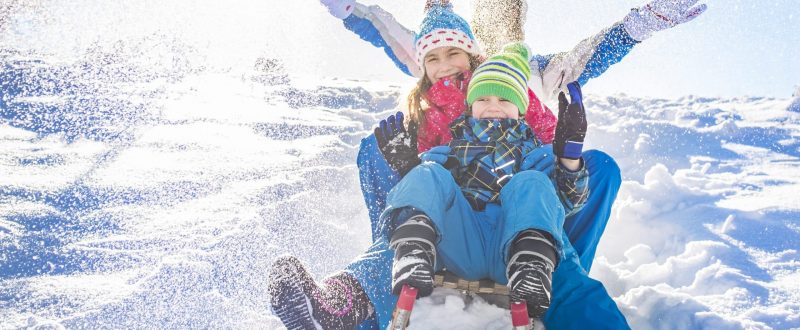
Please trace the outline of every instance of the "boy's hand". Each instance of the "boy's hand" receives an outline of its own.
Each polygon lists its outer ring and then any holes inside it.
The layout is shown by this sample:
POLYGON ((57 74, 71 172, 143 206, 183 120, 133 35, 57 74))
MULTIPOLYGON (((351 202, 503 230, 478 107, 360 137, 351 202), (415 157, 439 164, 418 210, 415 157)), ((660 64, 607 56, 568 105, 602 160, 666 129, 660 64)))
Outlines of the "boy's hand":
POLYGON ((692 20, 704 12, 707 8, 706 4, 695 5, 699 0, 654 0, 640 8, 632 10, 623 20, 624 28, 632 38, 638 41, 643 41, 652 35, 652 33, 672 27, 692 20))
POLYGON ((559 112, 553 148, 554 153, 560 158, 576 160, 581 158, 583 144, 587 128, 586 113, 582 101, 582 95, 580 85, 576 82, 572 82, 567 85, 572 102, 568 102, 563 92, 559 93, 559 112))
POLYGON ((320 0, 321 4, 327 7, 328 11, 335 17, 340 19, 344 19, 350 16, 354 10, 355 4, 355 0, 320 0))
POLYGON ((438 146, 434 147, 427 151, 419 155, 420 161, 432 161, 444 166, 448 160, 448 158, 451 152, 451 148, 447 145, 438 146))
POLYGON ((407 131, 403 124, 404 118, 402 111, 397 113, 380 122, 379 126, 375 128, 374 133, 380 150, 389 165, 403 176, 415 166, 420 163, 417 147, 417 123, 411 122, 407 131))
POLYGON ((542 172, 549 175, 554 168, 555 160, 553 153, 553 144, 547 144, 530 152, 524 159, 521 166, 521 170, 533 170, 542 172))

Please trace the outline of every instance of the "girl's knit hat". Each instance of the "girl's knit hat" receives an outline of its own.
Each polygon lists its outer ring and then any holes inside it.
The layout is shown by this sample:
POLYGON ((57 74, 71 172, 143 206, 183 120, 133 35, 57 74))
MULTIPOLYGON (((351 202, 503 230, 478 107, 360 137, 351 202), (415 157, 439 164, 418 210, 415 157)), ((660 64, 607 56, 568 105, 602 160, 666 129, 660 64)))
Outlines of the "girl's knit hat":
POLYGON ((475 70, 469 85, 467 93, 467 102, 470 107, 479 98, 483 96, 497 96, 510 101, 518 107, 520 114, 525 114, 529 103, 527 82, 530 76, 529 55, 527 46, 522 43, 512 43, 504 46, 501 52, 490 57, 475 70))
POLYGON ((470 54, 477 55, 481 54, 480 48, 467 22, 453 11, 452 4, 448 3, 444 4, 437 2, 431 6, 422 22, 419 33, 415 38, 415 47, 417 58, 417 62, 422 68, 425 55, 432 50, 442 47, 456 47, 465 51, 470 54))

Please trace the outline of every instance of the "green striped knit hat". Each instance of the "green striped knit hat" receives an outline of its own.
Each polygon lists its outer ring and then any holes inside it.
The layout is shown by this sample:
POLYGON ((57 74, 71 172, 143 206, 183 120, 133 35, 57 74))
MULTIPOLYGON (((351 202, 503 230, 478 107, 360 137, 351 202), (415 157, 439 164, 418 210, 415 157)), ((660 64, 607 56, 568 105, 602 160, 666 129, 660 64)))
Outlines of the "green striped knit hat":
POLYGON ((510 101, 518 107, 520 114, 525 114, 529 103, 527 82, 530 76, 530 71, 528 49, 524 43, 512 43, 506 45, 499 53, 490 57, 475 70, 467 91, 467 102, 470 107, 479 98, 485 96, 497 96, 510 101))

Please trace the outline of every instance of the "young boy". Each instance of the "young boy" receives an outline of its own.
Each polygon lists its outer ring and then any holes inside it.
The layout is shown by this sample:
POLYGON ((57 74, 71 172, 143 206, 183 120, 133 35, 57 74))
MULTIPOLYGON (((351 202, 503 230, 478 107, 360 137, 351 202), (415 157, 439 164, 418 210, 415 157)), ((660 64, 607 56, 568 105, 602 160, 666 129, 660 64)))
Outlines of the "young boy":
POLYGON ((569 85, 574 103, 568 106, 564 96, 560 94, 560 117, 553 148, 558 158, 552 177, 530 169, 537 160, 527 158, 534 150, 544 147, 526 124, 524 117, 528 104, 527 81, 530 74, 527 49, 523 43, 505 45, 501 53, 491 57, 475 70, 467 92, 468 113, 455 120, 451 126, 453 139, 448 146, 435 147, 420 157, 427 161, 411 170, 388 195, 387 208, 382 215, 395 254, 392 272, 392 290, 396 295, 405 284, 417 287, 420 297, 431 295, 434 270, 444 268, 468 280, 488 278, 498 283, 509 285, 512 301, 526 301, 531 317, 541 318, 549 307, 553 272, 562 256, 559 238, 563 235, 564 215, 578 211, 588 196, 588 176, 580 157, 582 143, 586 128, 585 113, 579 101, 580 90, 576 83, 569 85))

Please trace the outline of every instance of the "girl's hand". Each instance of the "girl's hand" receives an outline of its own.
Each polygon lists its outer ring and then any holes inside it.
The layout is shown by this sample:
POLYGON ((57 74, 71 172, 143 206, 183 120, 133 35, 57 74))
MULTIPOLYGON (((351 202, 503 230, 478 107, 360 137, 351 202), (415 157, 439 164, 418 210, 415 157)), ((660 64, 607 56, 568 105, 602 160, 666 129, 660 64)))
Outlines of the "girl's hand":
POLYGON ((320 0, 320 3, 327 7, 328 11, 335 17, 340 19, 344 19, 350 16, 354 10, 355 4, 355 0, 320 0))
POLYGON ((655 32, 666 29, 688 22, 692 20, 704 12, 707 8, 706 4, 695 5, 699 0, 654 0, 638 9, 633 9, 625 18, 623 22, 625 29, 632 38, 638 41, 642 41, 648 38, 655 32))

